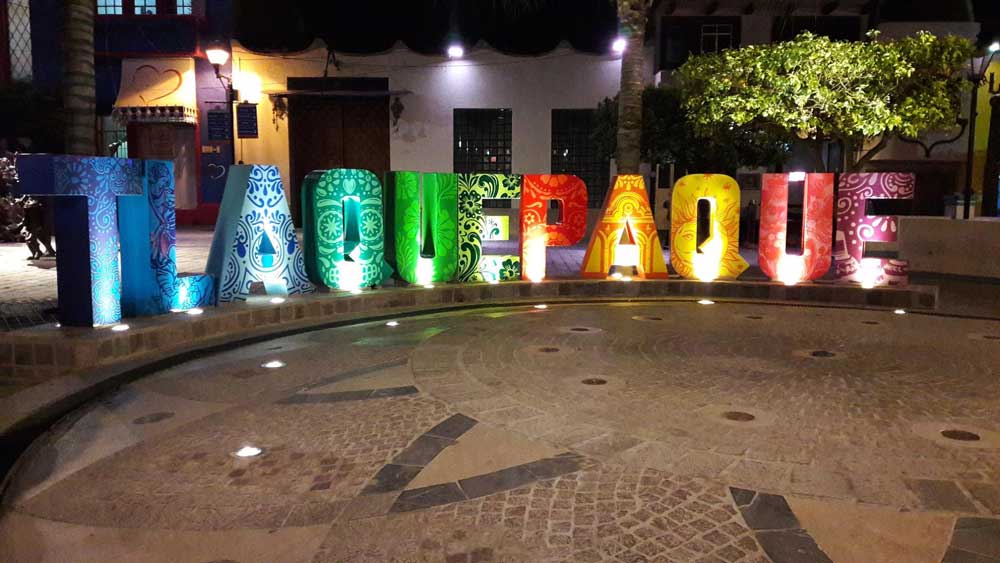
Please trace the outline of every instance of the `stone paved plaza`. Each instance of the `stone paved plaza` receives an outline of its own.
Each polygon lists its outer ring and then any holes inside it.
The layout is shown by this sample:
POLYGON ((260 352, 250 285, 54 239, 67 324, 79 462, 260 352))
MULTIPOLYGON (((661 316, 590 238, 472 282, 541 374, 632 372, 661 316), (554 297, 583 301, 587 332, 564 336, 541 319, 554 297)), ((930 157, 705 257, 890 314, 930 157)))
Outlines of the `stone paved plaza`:
POLYGON ((850 309, 680 301, 656 303, 526 306, 399 318, 397 327, 378 322, 298 334, 237 348, 165 369, 135 381, 68 416, 32 446, 11 475, 0 516, 0 551, 5 561, 376 562, 552 562, 1000 563, 1000 321, 850 309), (246 445, 263 450, 253 458, 234 455, 246 445))

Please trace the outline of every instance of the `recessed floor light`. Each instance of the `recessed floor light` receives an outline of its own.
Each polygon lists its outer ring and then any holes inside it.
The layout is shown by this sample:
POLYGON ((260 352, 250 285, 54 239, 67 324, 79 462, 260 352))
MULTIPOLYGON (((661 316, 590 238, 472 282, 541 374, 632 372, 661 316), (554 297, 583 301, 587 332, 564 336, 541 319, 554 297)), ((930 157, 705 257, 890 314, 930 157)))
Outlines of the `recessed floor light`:
POLYGON ((702 299, 697 302, 697 303, 703 305, 711 305, 715 304, 715 302, 711 300, 707 299, 702 299))
POLYGON ((115 332, 122 332, 126 331, 130 329, 130 326, 127 324, 117 324, 113 326, 112 325, 111 330, 115 332))
POLYGON ((356 295, 363 293, 363 290, 359 288, 355 288, 355 289, 350 290, 350 293, 356 295))
POLYGON ((628 276, 624 276, 621 281, 628 282, 632 281, 632 277, 628 276))
POLYGON ((261 367, 269 369, 275 369, 285 367, 286 363, 280 360, 272 360, 261 364, 261 367))
POLYGON ((498 280, 489 280, 489 282, 488 283, 492 285, 497 285, 501 282, 498 280))
POLYGON ((907 312, 903 309, 896 309, 895 311, 894 309, 894 314, 901 315, 907 314, 905 313, 907 312))
POLYGON ((390 327, 394 327, 399 326, 399 322, 394 320, 386 323, 386 326, 390 327))
POLYGON ((272 304, 280 304, 285 303, 286 299, 282 297, 274 297, 268 301, 272 304))
POLYGON ((204 310, 202 308, 194 307, 196 308, 187 309, 186 314, 193 316, 197 316, 203 314, 204 310))
POLYGON ((433 289, 436 287, 432 284, 425 284, 423 287, 426 289, 433 289))
POLYGON ((538 304, 534 305, 535 310, 536 309, 543 310, 548 308, 549 307, 545 304, 538 304))
POLYGON ((244 446, 234 453, 237 457, 246 458, 259 456, 263 451, 261 448, 253 446, 244 446))
POLYGON ((614 279, 618 280, 623 278, 623 274, 620 272, 616 272, 611 275, 611 277, 614 279))

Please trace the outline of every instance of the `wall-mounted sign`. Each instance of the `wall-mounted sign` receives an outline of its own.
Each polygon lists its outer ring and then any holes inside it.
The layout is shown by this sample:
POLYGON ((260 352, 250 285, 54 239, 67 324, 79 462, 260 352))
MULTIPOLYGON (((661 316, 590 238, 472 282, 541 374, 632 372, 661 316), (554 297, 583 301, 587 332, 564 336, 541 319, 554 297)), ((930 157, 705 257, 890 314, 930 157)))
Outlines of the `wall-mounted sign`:
POLYGON ((215 109, 207 111, 207 119, 208 141, 226 141, 231 140, 231 116, 228 109, 215 109))
POLYGON ((237 105, 237 134, 238 138, 258 138, 257 104, 249 103, 241 103, 237 105))

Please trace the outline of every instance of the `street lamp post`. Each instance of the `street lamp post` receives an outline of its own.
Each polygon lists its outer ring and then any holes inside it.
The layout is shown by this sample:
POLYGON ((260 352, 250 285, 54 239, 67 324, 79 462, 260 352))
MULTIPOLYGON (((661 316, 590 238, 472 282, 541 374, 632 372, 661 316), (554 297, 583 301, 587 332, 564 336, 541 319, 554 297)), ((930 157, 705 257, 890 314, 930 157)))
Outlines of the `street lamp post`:
POLYGON ((229 51, 221 47, 213 47, 206 49, 205 53, 208 60, 213 67, 217 78, 225 89, 230 122, 230 131, 232 142, 235 143, 235 135, 233 119, 233 104, 237 102, 239 98, 239 94, 234 88, 233 77, 221 73, 222 66, 226 64, 230 57, 229 51))
MULTIPOLYGON (((970 109, 968 147, 966 167, 966 185, 964 195, 964 207, 963 216, 966 220, 970 218, 971 202, 973 194, 973 176, 975 148, 975 140, 978 111, 978 97, 980 87, 987 84, 986 73, 994 58, 1000 50, 1000 42, 994 42, 989 46, 987 55, 979 58, 980 63, 977 68, 975 57, 970 61, 970 74, 969 79, 972 83, 972 92, 970 109)), ((988 83, 988 94, 993 95, 1000 94, 1000 89, 995 84, 995 76, 990 72, 988 83)))

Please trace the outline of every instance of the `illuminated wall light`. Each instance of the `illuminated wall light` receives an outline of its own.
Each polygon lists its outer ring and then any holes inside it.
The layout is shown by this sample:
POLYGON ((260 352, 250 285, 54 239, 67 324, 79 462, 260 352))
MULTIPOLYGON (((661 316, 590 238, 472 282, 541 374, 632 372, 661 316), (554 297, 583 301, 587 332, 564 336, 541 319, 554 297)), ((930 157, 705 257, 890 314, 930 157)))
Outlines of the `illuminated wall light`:
POLYGON ((994 53, 1000 51, 1000 42, 993 42, 993 43, 989 45, 988 50, 990 53, 994 53))
POLYGON ((281 368, 286 366, 286 363, 280 360, 271 360, 262 364, 261 363, 261 367, 269 369, 276 369, 281 368))
POLYGON ((710 282, 719 278, 720 274, 722 254, 722 242, 719 237, 714 236, 704 243, 701 248, 701 252, 696 252, 692 257, 692 264, 694 277, 703 282, 710 282))
POLYGON ((530 281, 536 283, 544 280, 546 273, 546 257, 545 240, 544 236, 534 236, 523 240, 521 253, 523 270, 524 277, 530 281))
POLYGON ((111 326, 111 330, 115 332, 122 332, 126 331, 130 329, 130 326, 127 324, 121 323, 123 324, 118 324, 111 326))
POLYGON ((880 258, 864 258, 856 275, 856 279, 860 282, 862 288, 869 289, 873 288, 878 285, 883 275, 883 269, 880 258))
POLYGON ((788 286, 793 286, 803 280, 805 275, 805 261, 803 256, 789 255, 784 255, 779 259, 777 277, 779 281, 788 286))
POLYGON ((452 59, 459 59, 463 57, 465 53, 464 49, 461 45, 453 44, 448 47, 447 52, 448 57, 452 59))
POLYGON ((432 259, 419 257, 417 261, 416 274, 416 283, 422 285, 428 284, 434 281, 434 264, 432 259))
POLYGON ((788 180, 791 182, 804 182, 807 177, 806 172, 799 171, 795 172, 788 173, 788 180))
POLYGON ((247 458, 259 456, 263 451, 261 448, 247 445, 242 447, 233 454, 236 456, 242 458, 247 458))
POLYGON ((613 52, 617 54, 621 54, 624 53, 627 47, 627 43, 626 39, 622 37, 617 37, 612 43, 611 47, 613 52))

